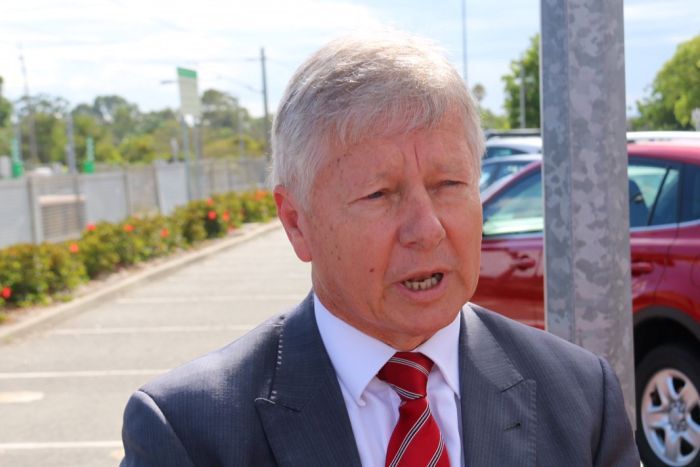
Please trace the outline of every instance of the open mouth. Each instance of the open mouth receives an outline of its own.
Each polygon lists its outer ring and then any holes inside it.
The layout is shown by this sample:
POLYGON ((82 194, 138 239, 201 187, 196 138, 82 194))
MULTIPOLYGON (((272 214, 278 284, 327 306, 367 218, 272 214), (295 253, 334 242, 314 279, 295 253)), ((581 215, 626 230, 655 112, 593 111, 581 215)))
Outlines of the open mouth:
POLYGON ((442 273, 436 273, 426 277, 407 280, 402 282, 404 286, 410 290, 417 291, 428 290, 432 288, 437 286, 443 278, 444 274, 442 273))

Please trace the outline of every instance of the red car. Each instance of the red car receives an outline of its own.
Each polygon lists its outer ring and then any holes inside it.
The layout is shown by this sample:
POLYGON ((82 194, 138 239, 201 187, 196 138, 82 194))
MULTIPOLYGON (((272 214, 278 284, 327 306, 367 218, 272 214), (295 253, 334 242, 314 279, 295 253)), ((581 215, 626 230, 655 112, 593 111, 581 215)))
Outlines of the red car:
MULTIPOLYGON (((630 239, 637 398, 637 441, 645 466, 700 466, 700 145, 642 143, 629 145, 630 239)), ((544 298, 543 215, 541 161, 537 161, 483 195, 484 217, 481 270, 478 288, 472 301, 520 321, 540 328, 544 328, 544 298)))

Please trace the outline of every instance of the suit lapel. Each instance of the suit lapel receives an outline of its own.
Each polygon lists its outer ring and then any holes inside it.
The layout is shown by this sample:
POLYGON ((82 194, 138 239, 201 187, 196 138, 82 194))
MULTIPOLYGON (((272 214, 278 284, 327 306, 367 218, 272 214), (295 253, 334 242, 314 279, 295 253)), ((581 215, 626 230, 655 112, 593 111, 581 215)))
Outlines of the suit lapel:
POLYGON ((361 466, 350 422, 336 375, 321 339, 315 320, 312 295, 305 300, 294 312, 289 314, 281 326, 278 342, 277 366, 272 380, 269 397, 255 400, 256 407, 275 458, 280 465, 329 466, 361 466))
POLYGON ((536 387, 534 381, 524 379, 514 366, 491 332, 475 312, 467 306, 463 315, 460 332, 460 369, 461 417, 463 440, 463 452, 466 466, 504 465, 511 466, 534 466, 536 461, 536 387))

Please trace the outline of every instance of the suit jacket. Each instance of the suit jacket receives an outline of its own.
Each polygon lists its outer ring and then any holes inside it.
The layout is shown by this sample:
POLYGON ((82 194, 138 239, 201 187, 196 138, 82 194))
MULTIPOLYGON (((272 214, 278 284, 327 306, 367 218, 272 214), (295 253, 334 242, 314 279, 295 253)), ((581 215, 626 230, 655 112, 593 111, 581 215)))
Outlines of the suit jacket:
MULTIPOLYGON (((122 436, 126 454, 121 466, 156 466, 360 466, 360 461, 338 380, 321 339, 314 315, 311 295, 292 312, 272 319, 229 345, 174 370, 145 385, 133 395, 126 406, 122 436)), ((603 359, 560 339, 470 304, 464 311, 460 332, 460 402, 464 460, 467 466, 626 466, 640 466, 617 378, 603 359)))

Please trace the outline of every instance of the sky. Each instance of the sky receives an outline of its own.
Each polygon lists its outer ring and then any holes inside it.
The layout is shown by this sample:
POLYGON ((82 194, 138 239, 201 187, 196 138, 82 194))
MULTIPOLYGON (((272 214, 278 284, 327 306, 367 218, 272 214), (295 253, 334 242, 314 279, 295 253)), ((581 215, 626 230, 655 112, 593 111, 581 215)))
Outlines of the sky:
MULTIPOLYGON (((179 99, 175 79, 178 65, 198 71, 200 92, 211 87, 234 94, 254 115, 262 115, 261 47, 265 48, 270 113, 275 111, 288 79, 307 56, 333 37, 353 31, 391 27, 427 37, 438 43, 461 73, 463 69, 462 0, 243 0, 180 2, 170 0, 5 0, 0 11, 0 76, 4 76, 3 95, 13 101, 24 94, 24 82, 19 54, 23 55, 30 94, 61 96, 73 105, 92 102, 97 95, 117 94, 136 104, 144 111, 178 107, 179 99)), ((509 64, 526 50, 530 38, 539 31, 540 0, 466 0, 467 24, 467 78, 470 86, 480 82, 487 90, 482 105, 497 113, 503 113, 503 75, 509 72, 509 64)), ((650 85, 662 65, 671 58, 678 44, 700 33, 700 0, 626 0, 624 4, 627 107, 629 114, 635 111, 634 102, 648 95, 650 85)))

